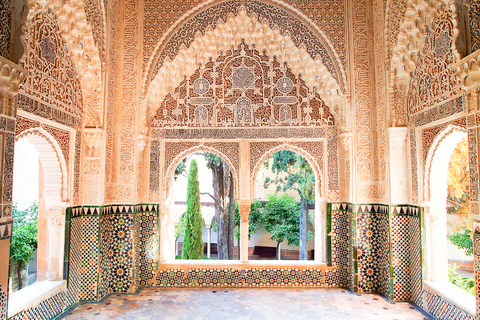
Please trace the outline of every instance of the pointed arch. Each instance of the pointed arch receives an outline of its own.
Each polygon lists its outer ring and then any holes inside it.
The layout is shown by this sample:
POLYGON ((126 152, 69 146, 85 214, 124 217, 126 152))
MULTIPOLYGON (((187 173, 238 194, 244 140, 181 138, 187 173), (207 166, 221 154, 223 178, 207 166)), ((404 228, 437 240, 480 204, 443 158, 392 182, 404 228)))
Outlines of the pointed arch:
POLYGON ((273 148, 264 153, 256 163, 253 168, 252 172, 252 176, 250 178, 250 190, 255 190, 255 182, 258 171, 266 159, 272 155, 279 151, 288 150, 296 153, 302 156, 309 163, 313 170, 315 175, 316 193, 317 194, 325 198, 325 185, 322 172, 319 165, 312 155, 306 151, 296 146, 286 143, 281 145, 280 145, 273 148))
POLYGON ((238 198, 239 196, 239 180, 237 170, 230 158, 223 153, 215 148, 203 145, 200 145, 187 149, 178 154, 171 162, 166 170, 165 179, 165 184, 164 199, 168 198, 172 189, 173 179, 175 169, 180 161, 184 158, 193 153, 198 152, 209 152, 215 154, 221 158, 229 167, 231 171, 234 178, 235 193, 235 197, 238 198))
MULTIPOLYGON (((143 93, 145 98, 141 102, 141 121, 146 124, 155 111, 157 106, 173 88, 177 87, 184 79, 190 77, 199 65, 205 65, 212 59, 243 41, 250 46, 254 44, 260 52, 265 51, 268 55, 288 64, 296 74, 301 74, 310 90, 316 90, 324 101, 337 113, 343 108, 346 77, 343 66, 331 43, 313 23, 292 8, 286 9, 281 6, 268 5, 270 9, 276 8, 279 13, 286 15, 298 24, 296 31, 306 34, 297 34, 292 30, 285 30, 278 26, 275 21, 269 21, 266 16, 261 16, 247 5, 229 4, 231 8, 227 9, 214 6, 215 1, 211 1, 192 10, 177 21, 159 42, 147 65, 143 80, 143 93), (181 27, 194 25, 198 14, 207 20, 206 26, 198 26, 199 30, 181 34, 181 27), (304 42, 307 36, 311 37, 310 41, 304 42)), ((221 5, 228 6, 228 1, 221 5)))
POLYGON ((45 205, 48 207, 61 206, 62 202, 68 201, 68 182, 67 167, 61 148, 53 136, 41 127, 35 127, 24 131, 15 137, 15 141, 21 139, 25 139, 31 143, 34 148, 38 153, 42 166, 44 181, 43 180, 44 189, 43 194, 45 201, 45 205))

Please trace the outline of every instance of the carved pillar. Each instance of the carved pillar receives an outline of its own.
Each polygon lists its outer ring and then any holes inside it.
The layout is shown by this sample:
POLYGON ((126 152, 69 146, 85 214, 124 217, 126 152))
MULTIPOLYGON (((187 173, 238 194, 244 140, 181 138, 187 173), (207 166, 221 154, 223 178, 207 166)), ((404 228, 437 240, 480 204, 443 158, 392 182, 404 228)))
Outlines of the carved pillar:
POLYGON ((249 217, 251 206, 252 200, 237 200, 241 217, 240 228, 240 261, 244 263, 248 263, 248 237, 249 221, 249 217))
POLYGON ((314 248, 315 248, 314 260, 318 263, 326 263, 327 261, 325 246, 326 237, 327 215, 327 199, 324 197, 319 197, 317 196, 315 200, 315 229, 320 228, 316 233, 317 236, 314 238, 315 244, 314 248))
POLYGON ((140 39, 142 30, 139 23, 140 7, 139 0, 115 0, 108 2, 108 14, 107 28, 109 35, 108 58, 106 118, 105 193, 105 203, 109 204, 118 203, 133 203, 137 202, 136 185, 138 152, 136 134, 137 111, 139 110, 139 100, 140 82, 136 80, 141 77, 140 56, 140 39))
MULTIPOLYGON (((12 212, 12 179, 15 129, 16 105, 16 95, 20 86, 23 82, 25 78, 25 71, 15 64, 0 56, 0 168, 1 172, 0 197, 0 301, 6 301, 8 294, 8 274, 12 223, 13 225, 12 212)), ((0 319, 5 319, 7 310, 0 305, 0 319)))
POLYGON ((389 143, 390 174, 390 204, 404 204, 408 203, 408 176, 407 141, 408 129, 405 127, 392 127, 388 129, 389 143))
POLYGON ((48 237, 47 235, 48 246, 47 250, 48 260, 48 275, 47 273, 48 280, 61 280, 63 277, 63 254, 65 235, 64 236, 65 226, 65 207, 46 207, 45 212, 47 219, 47 229, 48 237))
POLYGON ((103 190, 101 182, 102 180, 103 172, 101 163, 102 163, 103 145, 102 140, 103 135, 101 129, 87 128, 83 130, 83 167, 81 171, 83 175, 82 183, 83 193, 83 204, 88 205, 100 205, 103 201, 103 195, 101 191, 103 190))
POLYGON ((426 223, 426 245, 427 249, 426 252, 427 280, 429 281, 448 282, 448 261, 446 237, 446 208, 445 203, 426 202, 424 203, 426 223))
POLYGON ((174 221, 169 209, 173 207, 173 196, 171 200, 162 200, 160 203, 160 222, 159 220, 160 228, 160 262, 164 262, 175 259, 176 250, 175 246, 174 221))
POLYGON ((378 0, 371 1, 363 0, 348 1, 351 17, 350 22, 351 34, 349 43, 352 43, 350 54, 352 58, 352 93, 354 145, 354 171, 356 202, 361 203, 383 203, 387 197, 386 172, 385 164, 386 160, 386 126, 385 122, 386 116, 386 94, 385 85, 384 38, 383 22, 383 2, 378 0))

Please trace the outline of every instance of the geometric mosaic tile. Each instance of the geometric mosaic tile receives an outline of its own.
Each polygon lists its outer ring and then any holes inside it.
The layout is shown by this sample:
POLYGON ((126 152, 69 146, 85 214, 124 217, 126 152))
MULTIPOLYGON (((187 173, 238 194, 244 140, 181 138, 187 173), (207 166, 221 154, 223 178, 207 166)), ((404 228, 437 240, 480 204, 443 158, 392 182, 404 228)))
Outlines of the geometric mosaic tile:
POLYGON ((411 280, 410 284, 411 292, 411 301, 423 309, 422 280, 423 282, 422 269, 422 251, 421 228, 421 215, 418 207, 416 216, 412 214, 409 219, 409 236, 410 240, 409 244, 410 256, 411 280))
POLYGON ((388 223, 384 223, 386 219, 388 222, 388 206, 373 204, 371 205, 358 205, 356 215, 356 237, 357 241, 356 245, 357 255, 356 263, 357 267, 357 288, 358 292, 378 292, 380 285, 382 266, 379 259, 384 259, 382 248, 384 247, 383 241, 388 241, 388 223))
POLYGON ((325 270, 314 268, 283 267, 275 268, 257 268, 254 267, 240 270, 224 268, 193 268, 185 270, 183 269, 164 269, 159 271, 156 277, 155 285, 160 286, 174 286, 178 287, 193 286, 216 286, 239 287, 269 287, 320 286, 325 286, 325 270))
POLYGON ((3 290, 2 285, 0 285, 0 319, 6 319, 7 315, 7 292, 3 290))
POLYGON ((101 234, 100 251, 100 272, 99 299, 103 298, 106 294, 114 292, 128 292, 131 288, 133 284, 133 245, 134 241, 133 237, 134 219, 134 215, 121 212, 133 212, 133 206, 110 206, 104 208, 100 220, 100 230, 101 234))
POLYGON ((476 307, 476 319, 480 319, 480 232, 476 231, 475 230, 474 237, 474 275, 475 287, 476 307))
POLYGON ((70 235, 69 282, 69 288, 75 295, 79 301, 94 301, 98 300, 98 294, 97 290, 98 284, 98 276, 99 246, 99 219, 100 207, 77 207, 71 209, 72 215, 70 223, 70 235))
MULTIPOLYGON (((157 212, 137 212, 135 216, 135 272, 136 284, 140 286, 146 286, 153 281, 157 262, 159 257, 159 248, 157 228, 157 212)), ((151 208, 142 208, 146 210, 151 208)))
POLYGON ((454 319, 457 320, 474 320, 474 317, 473 317, 437 295, 431 294, 430 292, 424 291, 425 299, 428 307, 427 311, 437 319, 448 320, 454 319))
POLYGON ((331 256, 331 264, 334 269, 333 271, 327 271, 325 275, 327 285, 346 287, 348 285, 350 269, 349 258, 350 260, 351 242, 352 242, 349 225, 351 213, 349 213, 347 209, 351 209, 351 205, 344 203, 334 203, 328 206, 328 210, 332 210, 328 214, 331 220, 330 223, 331 228, 328 239, 332 243, 329 247, 329 256, 331 256))
POLYGON ((71 293, 67 291, 58 293, 42 302, 35 308, 28 309, 8 318, 11 320, 44 320, 53 319, 62 313, 76 303, 75 297, 71 293))

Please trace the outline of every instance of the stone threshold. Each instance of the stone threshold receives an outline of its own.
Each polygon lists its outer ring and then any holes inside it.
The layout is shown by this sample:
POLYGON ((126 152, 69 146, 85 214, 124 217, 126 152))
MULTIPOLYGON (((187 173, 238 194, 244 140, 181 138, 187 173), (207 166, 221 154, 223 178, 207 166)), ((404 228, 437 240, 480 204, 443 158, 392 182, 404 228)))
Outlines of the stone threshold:
POLYGON ((473 317, 475 317, 475 306, 476 308, 475 296, 470 294, 451 283, 447 282, 440 282, 424 281, 424 290, 434 295, 437 295, 455 306, 460 309, 469 314, 473 317))
POLYGON ((66 280, 57 281, 53 281, 45 280, 46 281, 37 282, 10 295, 8 301, 8 317, 10 318, 15 315, 21 312, 29 309, 38 307, 41 303, 50 298, 61 292, 66 292, 66 280))

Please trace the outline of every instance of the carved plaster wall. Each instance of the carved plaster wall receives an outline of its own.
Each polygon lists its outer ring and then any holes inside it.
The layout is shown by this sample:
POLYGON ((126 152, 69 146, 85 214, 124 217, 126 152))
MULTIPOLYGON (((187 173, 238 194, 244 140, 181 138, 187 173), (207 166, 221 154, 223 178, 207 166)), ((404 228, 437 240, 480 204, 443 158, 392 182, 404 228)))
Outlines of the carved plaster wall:
POLYGON ((25 27, 25 52, 20 64, 25 68, 29 75, 21 91, 23 98, 19 99, 18 107, 28 112, 71 126, 78 126, 83 113, 81 89, 74 64, 67 52, 56 23, 53 14, 45 10, 32 10, 28 17, 28 21, 25 27), (34 102, 46 105, 49 109, 35 105, 34 102))

